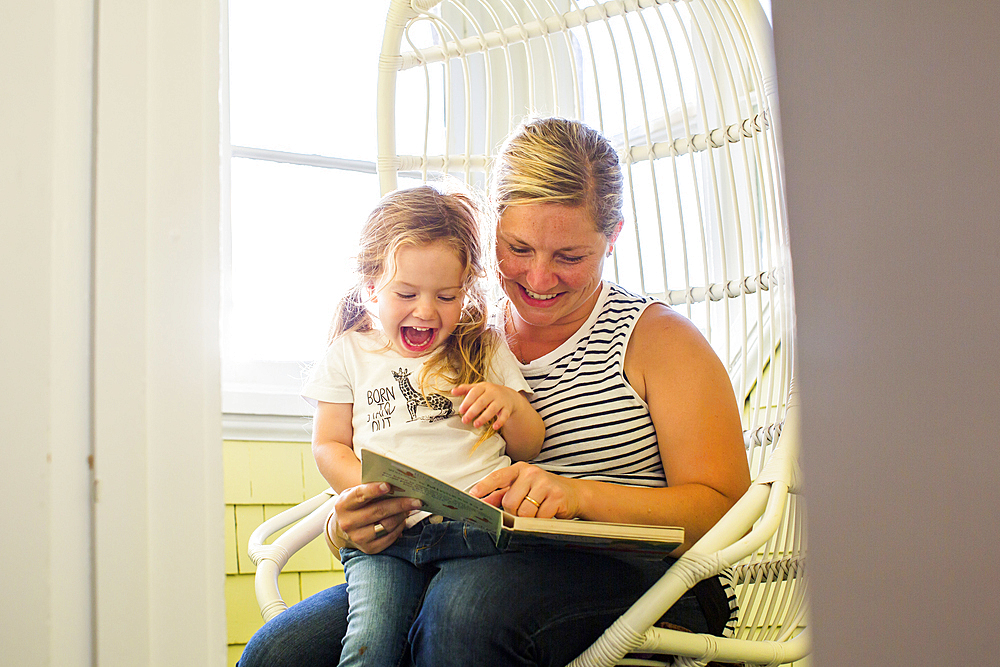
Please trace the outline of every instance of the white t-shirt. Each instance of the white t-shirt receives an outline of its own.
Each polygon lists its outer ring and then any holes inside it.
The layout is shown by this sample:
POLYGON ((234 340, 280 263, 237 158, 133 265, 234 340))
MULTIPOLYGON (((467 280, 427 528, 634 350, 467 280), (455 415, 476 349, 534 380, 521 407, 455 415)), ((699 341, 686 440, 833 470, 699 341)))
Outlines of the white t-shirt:
MULTIPOLYGON (((487 474, 511 464, 502 438, 497 432, 473 450, 482 432, 470 424, 463 424, 458 409, 463 397, 450 395, 451 387, 427 391, 426 397, 419 392, 420 371, 430 355, 417 358, 403 357, 388 347, 388 341, 380 331, 349 332, 336 340, 329 346, 324 357, 312 370, 301 394, 311 402, 349 403, 353 405, 353 449, 360 459, 362 449, 370 449, 409 464, 464 490, 468 489, 487 474)), ((516 360, 505 345, 498 344, 487 380, 520 391, 532 393, 517 367, 516 360)))

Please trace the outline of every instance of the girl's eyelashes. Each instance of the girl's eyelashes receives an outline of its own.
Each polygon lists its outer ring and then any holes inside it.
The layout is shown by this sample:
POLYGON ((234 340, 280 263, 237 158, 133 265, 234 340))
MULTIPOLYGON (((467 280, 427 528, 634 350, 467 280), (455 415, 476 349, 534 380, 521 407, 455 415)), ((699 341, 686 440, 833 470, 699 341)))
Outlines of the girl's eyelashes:
MULTIPOLYGON (((417 294, 413 293, 398 292, 394 292, 396 297, 402 300, 408 300, 416 298, 417 294)), ((447 303, 455 302, 459 296, 443 294, 436 297, 441 301, 447 303)))

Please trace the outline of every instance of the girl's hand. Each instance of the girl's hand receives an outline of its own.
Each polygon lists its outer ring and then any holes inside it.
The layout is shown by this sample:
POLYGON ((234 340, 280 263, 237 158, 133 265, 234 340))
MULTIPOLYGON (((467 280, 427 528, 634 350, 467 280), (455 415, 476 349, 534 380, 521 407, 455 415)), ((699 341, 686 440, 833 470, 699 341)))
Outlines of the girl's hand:
POLYGON ((536 466, 523 462, 517 462, 508 467, 490 473, 470 489, 471 494, 507 511, 518 516, 569 519, 579 516, 580 502, 572 479, 563 477, 547 472, 536 466))
POLYGON ((472 423, 477 429, 495 418, 491 428, 499 431, 506 423, 515 410, 518 404, 519 394, 511 388, 487 382, 460 385, 452 390, 452 394, 458 396, 465 396, 459 408, 463 423, 472 423))
POLYGON ((383 497, 391 490, 387 483, 368 483, 346 489, 338 496, 333 514, 327 523, 328 538, 337 546, 353 546, 368 554, 378 553, 394 543, 405 527, 405 520, 409 512, 422 506, 419 500, 409 498, 383 497))

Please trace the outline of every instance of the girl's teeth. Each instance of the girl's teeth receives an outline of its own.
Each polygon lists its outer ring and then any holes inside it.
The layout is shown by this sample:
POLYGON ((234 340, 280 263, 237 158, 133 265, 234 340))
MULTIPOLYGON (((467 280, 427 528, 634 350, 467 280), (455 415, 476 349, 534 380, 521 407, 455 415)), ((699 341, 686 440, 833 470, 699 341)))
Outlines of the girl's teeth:
POLYGON ((546 300, 550 299, 555 298, 556 294, 541 294, 535 293, 529 290, 525 289, 526 293, 533 299, 540 300, 546 300))
POLYGON ((402 336, 406 343, 414 347, 421 347, 430 343, 433 333, 433 329, 420 327, 403 327, 401 332, 402 336))

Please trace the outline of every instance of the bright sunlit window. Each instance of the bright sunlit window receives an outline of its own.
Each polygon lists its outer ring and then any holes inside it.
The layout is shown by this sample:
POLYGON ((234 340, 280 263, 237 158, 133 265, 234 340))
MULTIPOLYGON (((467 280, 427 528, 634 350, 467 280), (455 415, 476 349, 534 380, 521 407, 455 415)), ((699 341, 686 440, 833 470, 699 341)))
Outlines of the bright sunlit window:
POLYGON ((326 0, 287 0, 279 4, 262 0, 234 0, 229 3, 228 41, 229 179, 231 195, 224 264, 224 411, 230 413, 273 414, 304 414, 306 405, 297 395, 303 369, 321 355, 334 305, 350 279, 350 265, 359 227, 380 196, 375 170, 375 98, 378 58, 388 0, 345 3, 326 0))
MULTIPOLYGON (((228 10, 228 124, 223 125, 230 156, 225 176, 230 186, 229 214, 224 221, 223 300, 223 410, 230 414, 278 416, 306 415, 309 406, 298 396, 305 369, 322 355, 335 304, 348 286, 359 227, 380 196, 376 173, 376 91, 380 48, 388 0, 349 3, 326 0, 288 0, 278 4, 261 0, 230 0, 228 10)), ((608 263, 606 276, 635 291, 662 295, 669 285, 684 285, 684 271, 695 277, 704 273, 699 253, 682 258, 680 246, 663 247, 652 198, 626 202, 626 219, 637 221, 634 237, 623 233, 615 260, 608 263)), ((674 200, 666 188, 659 204, 679 215, 666 214, 666 221, 705 214, 733 222, 710 201, 700 201, 697 180, 705 178, 710 168, 708 153, 692 156, 693 169, 678 174, 672 161, 629 172, 629 185, 646 192, 651 178, 678 183, 674 200)), ((570 32, 578 43, 586 42, 600 57, 578 60, 582 68, 616 68, 615 46, 608 31, 575 29, 570 32)), ((428 67, 428 88, 411 93, 418 99, 429 94, 432 101, 444 98, 443 66, 428 67)), ((593 87, 581 88, 584 120, 597 127, 593 87)), ((614 143, 622 142, 621 118, 610 112, 604 117, 605 132, 614 143)), ((673 136, 683 135, 678 108, 662 121, 674 125, 673 136)), ((629 41, 620 22, 613 37, 622 45, 629 41)), ((704 325, 702 309, 689 314, 698 325, 704 325)), ((678 76, 691 76, 694 67, 678 67, 678 76)), ((404 132, 403 138, 424 139, 424 134, 404 132)), ((761 3, 770 17, 770 1, 761 3)), ((687 54, 677 56, 684 66, 687 54)))

